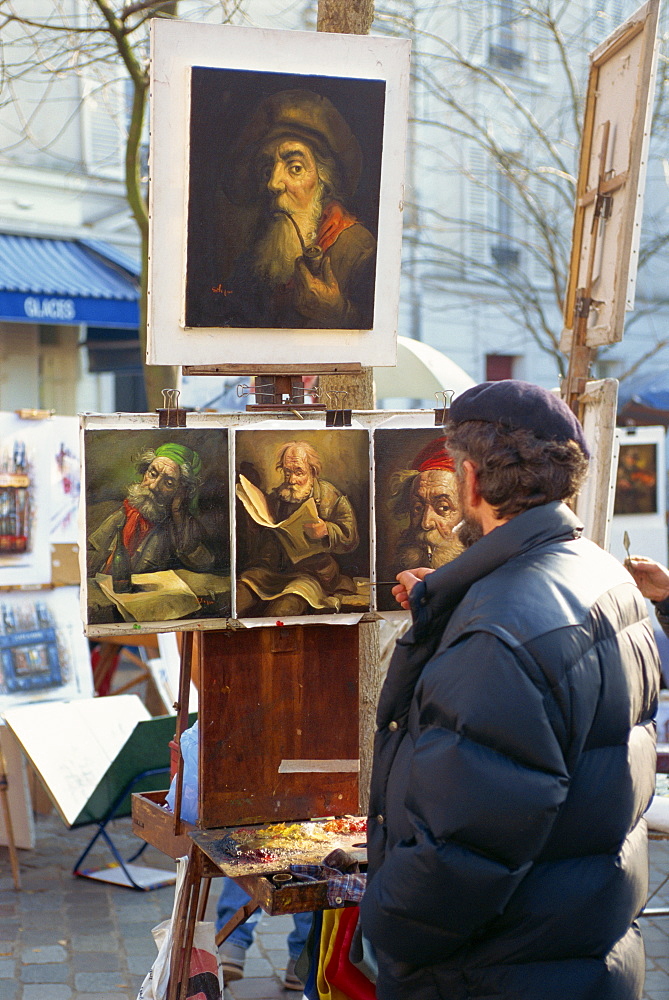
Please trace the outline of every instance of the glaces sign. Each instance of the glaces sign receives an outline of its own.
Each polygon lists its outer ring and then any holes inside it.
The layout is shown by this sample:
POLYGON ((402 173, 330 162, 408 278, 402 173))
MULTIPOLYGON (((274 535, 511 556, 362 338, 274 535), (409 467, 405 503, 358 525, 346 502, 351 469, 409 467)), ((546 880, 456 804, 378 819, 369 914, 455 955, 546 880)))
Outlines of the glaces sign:
POLYGON ((67 321, 76 319, 76 310, 74 300, 68 299, 28 296, 24 301, 24 310, 27 317, 36 320, 54 320, 67 321))

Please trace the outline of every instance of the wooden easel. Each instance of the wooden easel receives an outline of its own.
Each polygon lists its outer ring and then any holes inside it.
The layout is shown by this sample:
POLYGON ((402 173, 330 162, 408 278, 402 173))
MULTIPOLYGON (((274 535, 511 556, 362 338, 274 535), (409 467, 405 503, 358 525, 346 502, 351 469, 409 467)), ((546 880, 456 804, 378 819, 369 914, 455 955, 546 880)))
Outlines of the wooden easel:
POLYGON ((583 423, 586 384, 596 347, 622 341, 625 310, 631 307, 639 237, 640 217, 654 83, 656 38, 660 0, 649 0, 591 54, 577 187, 569 277, 565 299, 562 350, 569 353, 569 369, 561 391, 564 399, 583 423), (596 274, 596 260, 602 261, 596 274), (600 137, 597 151, 596 132, 600 137))
MULTIPOLYGON (((157 793, 133 796, 133 831, 173 858, 188 854, 189 865, 174 938, 168 1000, 183 1000, 187 986, 182 957, 190 954, 196 920, 202 919, 212 878, 224 875, 211 845, 231 826, 358 812, 358 630, 357 626, 300 625, 246 630, 234 628, 202 632, 199 637, 200 704, 199 715, 200 747, 199 812, 197 832, 180 820, 184 765, 178 760, 174 815, 169 815, 160 807, 157 793)), ((219 934, 220 941, 260 906, 270 913, 304 912, 326 906, 324 883, 275 889, 264 875, 243 877, 239 882, 252 899, 219 934)), ((188 695, 193 665, 193 631, 183 633, 176 741, 188 724, 188 695)))

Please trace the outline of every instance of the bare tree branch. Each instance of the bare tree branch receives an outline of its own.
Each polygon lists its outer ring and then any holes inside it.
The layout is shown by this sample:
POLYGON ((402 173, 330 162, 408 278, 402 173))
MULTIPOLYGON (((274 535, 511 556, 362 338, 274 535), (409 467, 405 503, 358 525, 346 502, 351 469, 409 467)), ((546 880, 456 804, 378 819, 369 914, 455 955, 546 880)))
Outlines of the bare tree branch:
MULTIPOLYGON (((403 270, 410 278, 413 300, 439 301, 439 295, 464 294, 486 302, 554 360, 559 374, 563 374, 567 362, 560 349, 563 307, 571 256, 572 225, 589 53, 615 25, 606 21, 606 9, 594 9, 588 21, 574 16, 573 0, 529 0, 521 6, 505 6, 499 17, 515 17, 521 40, 515 50, 498 45, 498 28, 487 4, 474 0, 466 6, 447 0, 437 7, 417 0, 377 0, 377 25, 384 31, 412 37, 412 79, 415 111, 411 120, 413 176, 422 180, 422 164, 428 164, 434 180, 406 195, 411 218, 421 222, 405 232, 406 255, 403 270), (445 190, 460 193, 455 199, 440 198, 436 178, 442 170, 445 190), (541 49, 532 52, 528 37, 541 49)), ((666 216, 652 219, 646 214, 639 257, 639 280, 668 253, 669 227, 666 216)), ((669 61, 661 51, 653 133, 659 137, 666 132, 669 61)), ((648 353, 634 362, 635 370, 666 345, 660 337, 648 353)), ((650 315, 641 307, 635 314, 640 327, 650 315)), ((661 307, 655 294, 653 309, 661 307)))

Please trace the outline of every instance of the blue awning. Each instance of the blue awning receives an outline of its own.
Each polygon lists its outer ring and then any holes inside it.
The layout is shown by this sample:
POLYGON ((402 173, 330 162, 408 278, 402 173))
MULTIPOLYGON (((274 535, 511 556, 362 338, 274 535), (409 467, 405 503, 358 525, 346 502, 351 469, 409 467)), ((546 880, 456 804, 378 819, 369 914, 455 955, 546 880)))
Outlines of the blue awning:
POLYGON ((618 410, 629 404, 634 404, 661 411, 669 411, 669 366, 664 367, 659 364, 653 371, 638 375, 634 375, 620 383, 618 394, 618 410))
POLYGON ((129 257, 97 240, 65 240, 0 234, 0 320, 49 324, 93 324, 97 326, 136 329, 139 323, 139 268, 129 257))

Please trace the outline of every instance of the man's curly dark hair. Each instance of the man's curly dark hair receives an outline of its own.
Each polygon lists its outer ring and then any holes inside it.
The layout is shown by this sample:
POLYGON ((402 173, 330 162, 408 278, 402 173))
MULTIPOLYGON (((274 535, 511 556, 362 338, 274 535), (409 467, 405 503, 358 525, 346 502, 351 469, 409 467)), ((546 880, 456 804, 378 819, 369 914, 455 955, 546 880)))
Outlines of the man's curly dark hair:
POLYGON ((460 479, 464 460, 469 459, 477 468, 479 490, 483 499, 495 509, 498 518, 512 517, 526 510, 554 501, 570 501, 579 493, 587 474, 588 461, 580 447, 572 439, 564 442, 539 439, 531 431, 523 429, 511 430, 498 423, 470 420, 446 428, 447 446, 455 460, 460 479))

